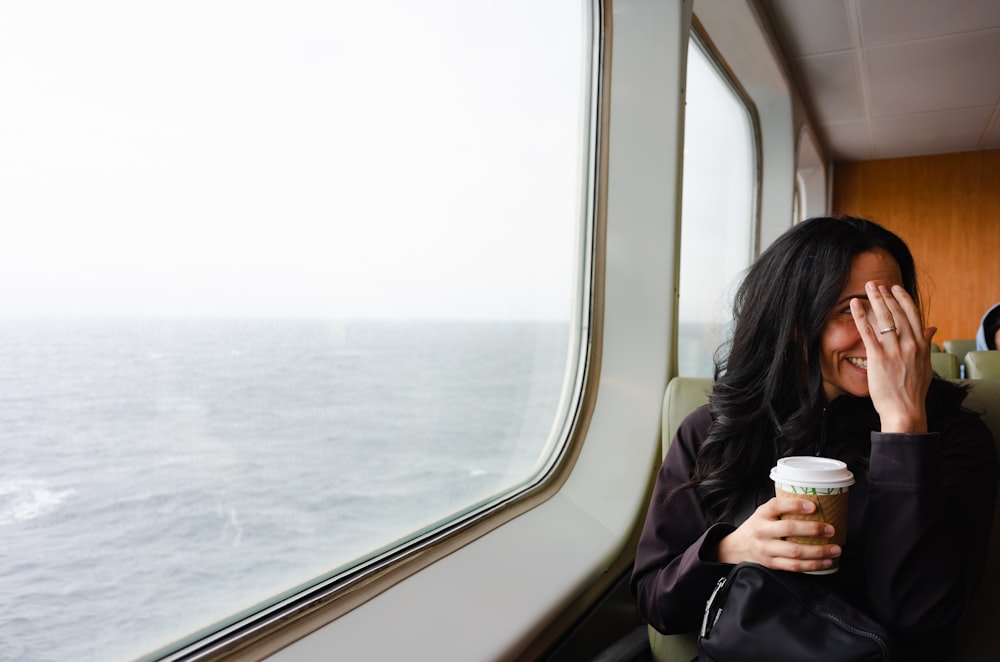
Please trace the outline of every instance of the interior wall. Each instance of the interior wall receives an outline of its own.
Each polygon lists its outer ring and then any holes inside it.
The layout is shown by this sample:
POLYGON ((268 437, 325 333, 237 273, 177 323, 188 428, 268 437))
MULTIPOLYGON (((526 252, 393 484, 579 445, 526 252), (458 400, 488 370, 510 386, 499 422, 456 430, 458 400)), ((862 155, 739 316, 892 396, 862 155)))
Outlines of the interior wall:
POLYGON ((939 345, 946 339, 974 338, 981 318, 987 309, 1000 300, 1000 149, 939 155, 835 164, 832 213, 862 216, 878 222, 902 237, 908 244, 916 260, 921 298, 928 325, 939 327, 934 339, 939 345))

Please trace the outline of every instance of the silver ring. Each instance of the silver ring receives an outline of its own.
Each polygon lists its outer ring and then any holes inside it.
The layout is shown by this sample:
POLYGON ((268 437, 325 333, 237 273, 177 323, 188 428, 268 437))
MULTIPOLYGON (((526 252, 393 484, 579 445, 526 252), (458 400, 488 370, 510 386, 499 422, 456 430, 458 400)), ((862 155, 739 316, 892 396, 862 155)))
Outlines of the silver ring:
POLYGON ((898 329, 894 326, 891 326, 884 329, 880 330, 879 334, 885 334, 887 333, 896 331, 898 329))

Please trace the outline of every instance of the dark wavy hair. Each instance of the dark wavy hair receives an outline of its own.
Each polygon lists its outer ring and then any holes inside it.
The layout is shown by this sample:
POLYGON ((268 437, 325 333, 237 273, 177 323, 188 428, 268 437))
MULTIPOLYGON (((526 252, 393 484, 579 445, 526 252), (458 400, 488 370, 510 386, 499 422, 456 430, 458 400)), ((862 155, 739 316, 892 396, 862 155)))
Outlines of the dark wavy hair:
POLYGON ((781 235, 751 266, 736 294, 733 309, 734 325, 731 340, 716 355, 716 379, 710 402, 713 423, 699 452, 691 482, 682 487, 692 487, 712 522, 724 517, 748 483, 748 476, 766 477, 777 458, 793 454, 811 454, 821 426, 825 400, 820 362, 821 338, 829 313, 849 280, 852 262, 858 254, 882 248, 899 264, 904 288, 920 306, 913 257, 902 239, 874 222, 854 217, 817 217, 802 222, 781 235))

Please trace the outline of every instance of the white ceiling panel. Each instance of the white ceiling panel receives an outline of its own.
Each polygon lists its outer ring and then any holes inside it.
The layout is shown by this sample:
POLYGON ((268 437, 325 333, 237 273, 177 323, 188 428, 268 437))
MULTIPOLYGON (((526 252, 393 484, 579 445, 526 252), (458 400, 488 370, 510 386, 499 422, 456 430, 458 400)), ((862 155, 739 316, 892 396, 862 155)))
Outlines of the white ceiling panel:
POLYGON ((983 149, 1000 148, 1000 0, 749 0, 764 9, 784 50, 792 56, 791 66, 800 88, 804 90, 819 134, 833 160, 848 161, 983 149))
POLYGON ((873 141, 877 158, 892 158, 911 155, 915 151, 920 154, 936 154, 977 149, 986 129, 992 113, 992 108, 976 108, 873 119, 873 141))
POLYGON ((857 3, 862 30, 862 46, 871 47, 929 38, 942 35, 977 31, 1000 26, 1000 2, 976 0, 861 0, 857 3))
POLYGON ((863 101, 856 55, 851 51, 812 56, 797 61, 807 81, 807 89, 813 101, 813 108, 821 123, 852 121, 865 119, 866 115, 863 101))
POLYGON ((847 11, 847 0, 774 0, 773 4, 778 6, 777 18, 784 23, 784 28, 793 27, 787 32, 791 38, 787 46, 790 54, 794 57, 849 49, 857 45, 857 38, 852 31, 847 11))
POLYGON ((846 122, 824 125, 825 138, 831 149, 831 158, 837 161, 860 161, 875 158, 868 135, 868 122, 846 122))
POLYGON ((998 30, 869 49, 865 53, 870 86, 871 113, 874 117, 966 107, 991 106, 997 104, 1000 88, 1000 34, 998 30))

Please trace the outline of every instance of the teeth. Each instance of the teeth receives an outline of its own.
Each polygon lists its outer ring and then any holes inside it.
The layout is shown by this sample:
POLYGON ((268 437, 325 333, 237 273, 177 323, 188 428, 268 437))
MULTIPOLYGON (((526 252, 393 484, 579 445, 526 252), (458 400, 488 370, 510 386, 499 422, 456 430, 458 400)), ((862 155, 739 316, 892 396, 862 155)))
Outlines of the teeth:
POLYGON ((850 357, 846 359, 852 364, 863 369, 867 369, 867 359, 861 358, 850 357))

